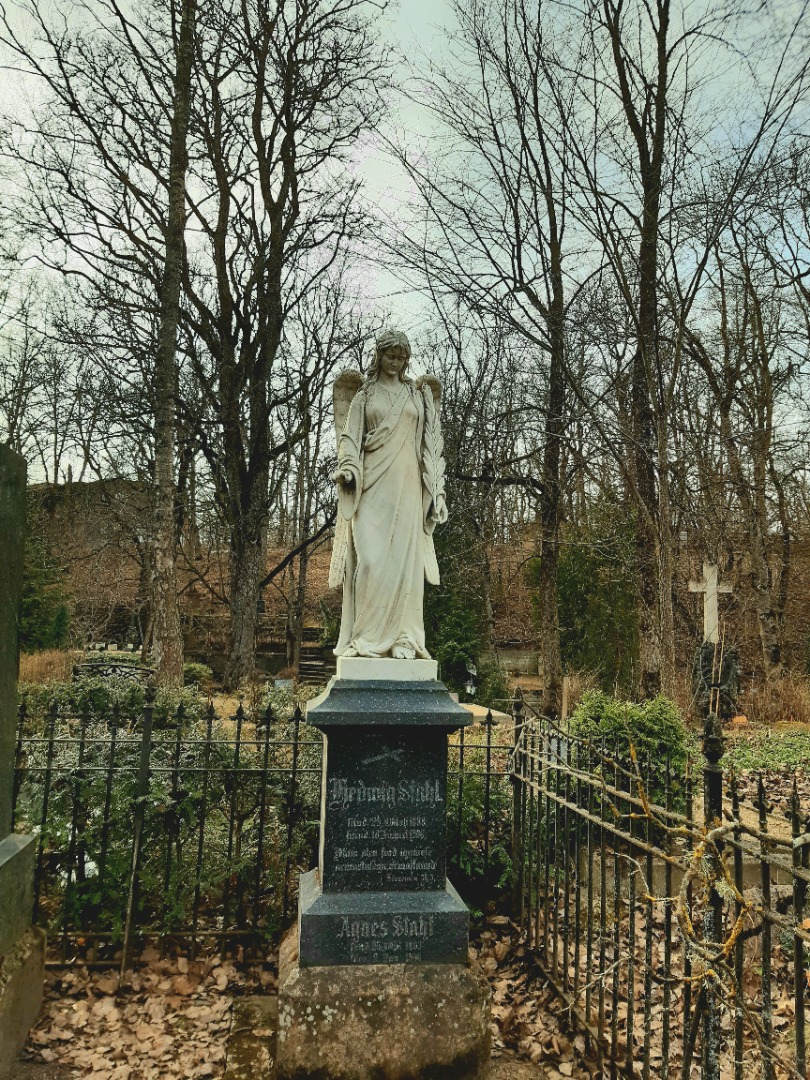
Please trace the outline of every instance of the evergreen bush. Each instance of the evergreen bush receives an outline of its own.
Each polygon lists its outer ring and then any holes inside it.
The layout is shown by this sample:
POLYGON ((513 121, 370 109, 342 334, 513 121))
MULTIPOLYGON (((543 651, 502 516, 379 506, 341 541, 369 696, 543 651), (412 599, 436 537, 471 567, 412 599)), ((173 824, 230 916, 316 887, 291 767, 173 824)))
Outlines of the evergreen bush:
POLYGON ((510 706, 510 689, 506 672, 500 664, 496 657, 489 657, 478 663, 478 677, 479 681, 475 699, 476 703, 488 708, 508 711, 510 706))
MULTIPOLYGON (((33 721, 43 720, 52 702, 61 712, 78 716, 86 712, 93 717, 109 722, 113 710, 117 710, 122 720, 130 723, 139 721, 146 699, 146 687, 144 683, 133 679, 111 676, 81 676, 70 682, 54 682, 38 684, 20 684, 18 696, 33 721)), ((208 701, 195 687, 188 686, 181 689, 159 688, 155 699, 154 726, 158 728, 172 724, 180 704, 188 720, 202 717, 208 701)))
POLYGON ((198 686, 206 689, 210 687, 213 681, 213 670, 207 665, 202 663, 191 662, 183 664, 183 680, 185 686, 198 686))
MULTIPOLYGON (((558 607, 561 657, 566 671, 594 674, 604 691, 613 691, 617 687, 629 693, 633 686, 638 663, 638 621, 634 582, 633 535, 632 516, 620 514, 615 505, 604 502, 590 506, 588 523, 567 530, 559 552, 558 575, 558 607)), ((534 558, 527 564, 525 578, 530 591, 537 586, 540 559, 534 558)), ((540 616, 535 604, 535 620, 540 616)))
POLYGON ((570 734, 593 744, 595 750, 603 750, 605 754, 616 757, 623 768, 633 769, 630 747, 634 748, 640 770, 645 782, 647 796, 653 801, 659 801, 664 797, 668 767, 673 794, 683 790, 680 781, 684 773, 690 749, 690 737, 682 715, 674 702, 663 696, 640 702, 623 701, 599 691, 588 691, 570 718, 570 734))

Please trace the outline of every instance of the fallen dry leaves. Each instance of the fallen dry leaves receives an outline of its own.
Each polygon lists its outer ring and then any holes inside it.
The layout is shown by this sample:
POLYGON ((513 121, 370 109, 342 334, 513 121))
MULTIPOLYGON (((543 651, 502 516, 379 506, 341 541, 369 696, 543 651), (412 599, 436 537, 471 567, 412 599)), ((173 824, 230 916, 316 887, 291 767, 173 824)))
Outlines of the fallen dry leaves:
POLYGON ((494 916, 487 920, 486 926, 473 940, 473 949, 492 987, 492 1022, 493 1056, 508 1054, 522 1058, 542 1068, 542 1076, 551 1080, 562 1078, 585 1080, 599 1073, 597 1062, 587 1059, 584 1036, 572 1033, 566 1023, 564 1006, 544 981, 535 974, 522 931, 505 916, 494 916))
MULTIPOLYGON (((275 989, 274 971, 256 967, 244 969, 215 957, 193 961, 184 958, 161 959, 153 949, 142 954, 143 966, 130 974, 120 988, 116 972, 89 970, 83 966, 50 969, 43 1013, 25 1048, 27 1057, 74 1068, 78 1076, 96 1080, 175 1080, 199 1078, 214 1080, 223 1075, 232 1000, 235 995, 275 989)), ((493 987, 492 1020, 494 1057, 518 1058, 542 1067, 543 1080, 586 1080, 596 1072, 583 1066, 585 1041, 566 1030, 564 1011, 550 990, 535 975, 520 932, 508 918, 495 915, 475 938, 472 946, 493 987)))
MULTIPOLYGON (((275 972, 259 966, 244 968, 215 957, 192 961, 182 957, 162 960, 154 949, 143 953, 144 964, 119 987, 117 974, 110 971, 94 972, 80 966, 50 970, 43 1016, 27 1043, 27 1056, 68 1066, 92 1080, 176 1080, 199 1077, 214 1080, 223 1074, 233 996, 275 990, 275 972)), ((566 1010, 540 974, 522 931, 505 916, 492 916, 473 937, 472 948, 492 987, 493 1058, 529 1061, 543 1080, 587 1080, 601 1073, 582 1036, 570 1028, 566 1010)), ((774 1047, 778 1056, 791 1061, 794 1019, 789 956, 776 950, 772 967, 774 1047)), ((661 1043, 664 1020, 662 986, 655 984, 649 997, 651 1074, 658 1076, 662 1067, 661 1043)), ((634 986, 634 1057, 640 1057, 644 1030, 643 1006, 646 990, 640 953, 632 965, 634 986)), ((758 941, 747 942, 742 986, 749 1001, 755 1002, 761 981, 758 965, 758 941)), ((672 985, 669 1013, 673 1028, 669 1067, 678 1066, 681 1051, 678 1030, 683 1010, 682 985, 672 985)), ((721 1027, 724 1049, 720 1080, 732 1080, 726 1061, 733 1042, 733 1010, 722 1008, 721 1027)), ((622 1058, 626 1055, 625 1028, 628 1011, 626 987, 623 983, 616 1009, 619 1025, 617 1049, 622 1058)), ((654 937, 653 964, 663 968, 663 915, 658 904, 653 911, 654 937)), ((746 1031, 745 1058, 758 1068, 758 1049, 746 1031)), ((605 1018, 610 1024, 612 1000, 608 987, 605 1018)), ((787 1078, 788 1073, 775 1061, 775 1076, 787 1078)), ((580 945, 580 967, 585 972, 587 956, 580 945)), ((638 925, 639 942, 644 934, 643 918, 638 925)))
POLYGON ((186 958, 162 959, 155 949, 147 949, 142 956, 143 966, 129 974, 120 987, 117 973, 109 971, 93 972, 82 966, 50 970, 43 1013, 25 1048, 28 1057, 71 1067, 88 1080, 173 1080, 220 1077, 223 1071, 233 995, 275 987, 274 972, 256 968, 245 971, 216 957, 193 961, 186 958))

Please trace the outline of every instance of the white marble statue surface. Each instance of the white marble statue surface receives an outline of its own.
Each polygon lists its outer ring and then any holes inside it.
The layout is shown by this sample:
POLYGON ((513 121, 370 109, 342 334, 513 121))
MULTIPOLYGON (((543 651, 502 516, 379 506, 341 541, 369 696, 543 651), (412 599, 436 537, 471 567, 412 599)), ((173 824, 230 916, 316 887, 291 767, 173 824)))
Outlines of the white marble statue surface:
POLYGON ((390 330, 379 337, 370 374, 364 382, 359 372, 345 372, 336 381, 334 391, 336 430, 339 434, 336 479, 338 487, 338 515, 329 581, 330 587, 343 586, 341 630, 335 654, 344 657, 391 657, 402 660, 431 659, 426 649, 423 608, 424 582, 439 584, 439 574, 433 543, 433 528, 447 519, 443 446, 438 413, 439 385, 436 379, 413 381, 405 375, 411 350, 406 335, 390 330))

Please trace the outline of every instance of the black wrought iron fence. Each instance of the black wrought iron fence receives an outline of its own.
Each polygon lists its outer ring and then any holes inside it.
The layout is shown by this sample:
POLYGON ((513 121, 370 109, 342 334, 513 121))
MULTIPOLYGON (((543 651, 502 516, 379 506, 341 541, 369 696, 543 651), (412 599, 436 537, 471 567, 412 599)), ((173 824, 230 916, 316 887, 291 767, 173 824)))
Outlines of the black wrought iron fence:
POLYGON ((125 719, 116 710, 107 715, 66 715, 53 706, 45 717, 29 717, 21 710, 18 732, 14 797, 15 827, 39 835, 35 884, 35 919, 61 944, 64 955, 106 956, 122 949, 128 956, 136 938, 190 938, 192 951, 205 939, 216 939, 227 949, 258 945, 289 919, 300 867, 307 867, 317 841, 321 738, 305 726, 299 708, 284 718, 269 710, 251 718, 240 705, 231 718, 219 718, 211 705, 202 716, 190 717, 181 709, 157 731, 154 725, 154 694, 149 692, 141 714, 125 719))
MULTIPOLYGON (((35 887, 35 917, 65 958, 129 959, 143 941, 179 941, 193 952, 204 942, 219 944, 223 951, 256 951, 293 920, 299 872, 310 869, 317 857, 321 771, 321 735, 306 724, 300 709, 252 715, 240 706, 232 717, 218 717, 212 706, 196 717, 180 710, 156 726, 153 692, 148 692, 144 710, 128 717, 114 711, 74 715, 52 706, 45 715, 29 715, 23 706, 19 715, 14 792, 15 827, 38 835, 35 887)), ((489 714, 484 722, 451 738, 448 786, 449 873, 473 906, 484 907, 493 890, 503 889, 510 867, 511 790, 508 772, 512 725, 500 729, 489 714)))
MULTIPOLYGON (((514 918, 525 928, 532 953, 601 1057, 607 1074, 683 1078, 696 1071, 706 1080, 805 1077, 810 960, 810 815, 795 786, 782 801, 787 816, 774 813, 763 781, 751 792, 721 770, 722 745, 710 730, 704 742, 706 756, 675 770, 667 760, 640 760, 620 746, 589 742, 531 712, 518 695, 511 721, 498 723, 491 716, 450 738, 448 788, 449 874, 472 908, 511 901, 514 918)), ((177 714, 157 729, 152 694, 139 715, 68 715, 54 707, 43 716, 20 714, 14 793, 15 825, 38 835, 35 914, 65 958, 126 959, 146 940, 196 949, 204 942, 250 955, 293 919, 299 871, 309 869, 316 858, 321 774, 321 737, 307 726, 299 710, 218 717, 210 706, 202 715, 177 714)))
POLYGON ((785 820, 773 816, 761 778, 750 815, 742 805, 740 786, 733 774, 722 781, 722 743, 712 728, 704 739, 705 759, 676 772, 666 760, 641 760, 625 746, 590 743, 525 708, 518 697, 515 712, 516 743, 512 764, 514 795, 514 905, 539 964, 600 1057, 607 1074, 651 1078, 702 1076, 703 1080, 806 1078, 806 1014, 810 1003, 810 921, 806 917, 810 859, 810 818, 793 783, 785 820))

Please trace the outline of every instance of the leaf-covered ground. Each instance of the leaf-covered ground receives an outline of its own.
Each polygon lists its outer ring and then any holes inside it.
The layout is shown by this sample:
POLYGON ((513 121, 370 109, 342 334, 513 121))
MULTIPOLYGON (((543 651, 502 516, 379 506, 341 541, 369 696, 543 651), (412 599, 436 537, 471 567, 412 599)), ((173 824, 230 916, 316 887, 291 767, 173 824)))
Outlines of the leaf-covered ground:
POLYGON ((274 989, 275 973, 255 968, 246 973, 216 957, 194 962, 184 958, 162 959, 153 951, 147 951, 144 966, 131 973, 120 986, 117 974, 109 971, 91 971, 84 967, 52 969, 47 979, 45 1003, 39 1022, 29 1038, 24 1055, 35 1060, 69 1066, 75 1075, 96 1080, 178 1080, 219 1077, 223 1075, 233 993, 255 993, 274 989))
MULTIPOLYGON (((242 969, 217 957, 194 961, 183 958, 161 959, 155 950, 146 950, 143 964, 120 985, 115 972, 92 970, 82 966, 49 969, 43 1013, 26 1046, 18 1073, 9 1080, 67 1080, 72 1077, 106 1080, 176 1080, 223 1077, 226 1066, 226 1049, 233 997, 275 990, 276 973, 271 965, 242 969)), ((583 1066, 584 1041, 567 1031, 563 1012, 550 990, 535 975, 520 935, 507 918, 496 915, 473 940, 473 949, 492 986, 493 1080, 561 1079, 586 1080, 597 1071, 583 1066)))
POLYGON ((473 941, 473 948, 492 989, 492 1014, 493 1060, 511 1057, 530 1062, 537 1068, 534 1075, 555 1080, 564 1077, 584 1080, 599 1073, 596 1063, 587 1059, 584 1037, 571 1033, 565 1022, 564 1011, 554 993, 537 974, 525 945, 522 932, 504 916, 489 918, 486 928, 473 941))

